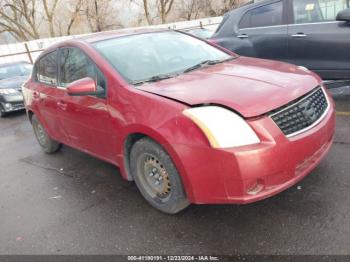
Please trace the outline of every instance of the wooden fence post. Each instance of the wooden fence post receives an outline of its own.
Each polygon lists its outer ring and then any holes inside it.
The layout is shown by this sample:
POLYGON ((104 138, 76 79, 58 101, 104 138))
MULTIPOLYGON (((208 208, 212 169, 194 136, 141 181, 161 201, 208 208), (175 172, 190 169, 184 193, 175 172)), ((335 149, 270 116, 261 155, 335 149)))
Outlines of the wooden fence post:
POLYGON ((29 59, 30 63, 33 64, 33 60, 31 54, 27 43, 24 43, 25 48, 29 59))

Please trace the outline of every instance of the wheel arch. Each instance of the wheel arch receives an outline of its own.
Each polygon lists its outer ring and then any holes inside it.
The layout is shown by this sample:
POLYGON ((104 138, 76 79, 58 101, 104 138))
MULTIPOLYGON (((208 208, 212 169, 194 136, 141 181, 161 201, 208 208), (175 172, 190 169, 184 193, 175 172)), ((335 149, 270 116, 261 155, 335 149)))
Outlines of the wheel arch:
POLYGON ((51 130, 48 127, 47 123, 44 118, 38 111, 31 109, 27 109, 26 114, 27 112, 27 116, 30 122, 31 123, 32 123, 32 119, 34 115, 37 117, 40 122, 44 127, 46 131, 49 135, 51 137, 55 137, 52 134, 51 130))
POLYGON ((145 134, 136 132, 137 133, 132 133, 127 136, 124 141, 123 149, 124 161, 124 166, 127 178, 127 180, 132 181, 134 180, 132 174, 131 175, 130 162, 130 156, 131 150, 134 144, 139 140, 146 137, 150 137, 145 134))
POLYGON ((148 131, 142 130, 144 131, 136 131, 128 133, 124 140, 123 147, 123 167, 125 173, 124 177, 129 181, 134 181, 131 173, 130 164, 130 156, 131 150, 134 144, 141 139, 148 138, 154 141, 164 148, 164 149, 169 155, 178 171, 187 197, 191 203, 194 198, 192 187, 192 184, 191 184, 180 157, 176 152, 168 141, 162 136, 157 132, 153 130, 149 130, 148 131))

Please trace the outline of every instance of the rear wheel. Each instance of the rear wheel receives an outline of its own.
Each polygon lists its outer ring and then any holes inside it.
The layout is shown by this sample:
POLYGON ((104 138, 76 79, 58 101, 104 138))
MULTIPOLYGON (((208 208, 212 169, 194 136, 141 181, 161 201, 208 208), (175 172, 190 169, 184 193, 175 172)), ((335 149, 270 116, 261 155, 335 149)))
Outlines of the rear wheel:
POLYGON ((175 214, 187 207, 189 204, 185 194, 179 174, 170 157, 164 149, 159 144, 148 138, 143 138, 135 143, 131 151, 131 171, 136 184, 144 198, 155 208, 163 212, 170 214, 175 214))
POLYGON ((35 115, 33 115, 31 120, 34 132, 38 142, 44 151, 44 152, 49 154, 57 152, 61 147, 61 144, 51 138, 50 137, 43 126, 35 115))

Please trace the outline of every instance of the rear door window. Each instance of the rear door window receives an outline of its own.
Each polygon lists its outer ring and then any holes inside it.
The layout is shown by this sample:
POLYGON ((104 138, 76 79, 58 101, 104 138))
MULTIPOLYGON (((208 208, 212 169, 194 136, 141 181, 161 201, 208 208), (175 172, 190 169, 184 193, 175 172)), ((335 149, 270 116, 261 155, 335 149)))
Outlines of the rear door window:
POLYGON ((36 80, 40 82, 49 85, 57 85, 57 50, 47 54, 41 58, 40 59, 37 63, 36 66, 36 80))
POLYGON ((239 24, 239 29, 261 27, 281 25, 283 22, 283 5, 282 1, 266 5, 250 10, 244 14, 239 24))

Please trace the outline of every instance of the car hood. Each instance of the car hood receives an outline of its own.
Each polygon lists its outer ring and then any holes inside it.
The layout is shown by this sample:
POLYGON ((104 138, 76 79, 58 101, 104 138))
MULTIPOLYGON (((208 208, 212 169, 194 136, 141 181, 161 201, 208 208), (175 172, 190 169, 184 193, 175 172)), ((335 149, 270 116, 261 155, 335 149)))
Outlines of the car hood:
POLYGON ((29 76, 18 76, 16 77, 8 78, 0 80, 0 88, 6 88, 21 89, 22 84, 27 80, 29 76))
POLYGON ((321 83, 320 78, 304 68, 285 63, 267 60, 243 57, 240 57, 231 61, 204 68, 180 75, 174 78, 152 83, 146 83, 136 87, 139 89, 184 103, 192 106, 202 104, 218 104, 229 107, 238 112, 245 117, 253 117, 261 115, 286 104, 310 91, 321 83))

